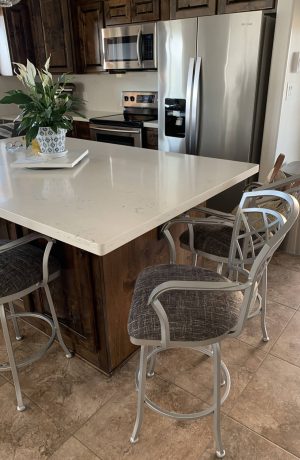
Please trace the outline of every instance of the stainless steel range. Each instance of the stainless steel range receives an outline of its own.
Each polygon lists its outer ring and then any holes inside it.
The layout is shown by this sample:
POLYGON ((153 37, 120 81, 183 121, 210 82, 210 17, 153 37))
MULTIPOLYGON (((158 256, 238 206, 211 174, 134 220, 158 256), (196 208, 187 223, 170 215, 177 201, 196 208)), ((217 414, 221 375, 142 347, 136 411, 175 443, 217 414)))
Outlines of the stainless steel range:
POLYGON ((142 131, 145 122, 157 120, 158 107, 157 98, 157 92, 132 92, 124 91, 122 94, 122 99, 123 113, 118 115, 114 115, 102 118, 103 117, 90 118, 90 127, 91 139, 96 141, 110 143, 118 144, 136 147, 142 147, 142 131))

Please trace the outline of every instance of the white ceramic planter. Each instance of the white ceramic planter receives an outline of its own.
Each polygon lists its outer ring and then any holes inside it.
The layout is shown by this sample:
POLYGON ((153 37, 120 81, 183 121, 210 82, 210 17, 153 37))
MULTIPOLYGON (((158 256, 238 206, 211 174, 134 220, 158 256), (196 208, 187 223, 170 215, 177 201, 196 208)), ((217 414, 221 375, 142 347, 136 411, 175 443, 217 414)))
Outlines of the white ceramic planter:
POLYGON ((51 128, 47 127, 40 127, 36 138, 39 144, 41 154, 46 156, 49 158, 56 158, 64 156, 67 152, 65 148, 65 142, 67 129, 58 128, 57 133, 54 132, 51 128))

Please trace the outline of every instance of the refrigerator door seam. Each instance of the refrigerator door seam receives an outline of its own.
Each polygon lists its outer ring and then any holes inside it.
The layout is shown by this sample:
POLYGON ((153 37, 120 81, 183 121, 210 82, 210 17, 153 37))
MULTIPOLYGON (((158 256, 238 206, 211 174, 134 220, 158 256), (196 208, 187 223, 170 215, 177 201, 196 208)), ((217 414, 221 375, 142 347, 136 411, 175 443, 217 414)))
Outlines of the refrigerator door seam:
POLYGON ((192 97, 191 118, 191 145, 190 154, 197 155, 198 146, 199 128, 199 124, 198 115, 200 108, 200 78, 202 61, 201 57, 197 57, 195 67, 193 87, 192 97))

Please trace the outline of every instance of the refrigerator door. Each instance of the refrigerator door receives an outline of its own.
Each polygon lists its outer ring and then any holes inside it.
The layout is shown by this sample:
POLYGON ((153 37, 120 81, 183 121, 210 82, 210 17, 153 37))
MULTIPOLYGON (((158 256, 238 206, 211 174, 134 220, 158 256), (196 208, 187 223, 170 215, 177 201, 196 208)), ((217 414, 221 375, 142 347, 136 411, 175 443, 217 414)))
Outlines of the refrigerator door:
POLYGON ((254 125, 257 85, 259 74, 260 48, 263 16, 261 11, 246 13, 240 13, 198 18, 197 55, 201 57, 202 63, 200 89, 201 96, 200 119, 198 135, 199 139, 197 151, 200 155, 242 161, 251 161, 252 138, 254 125))
POLYGON ((157 22, 158 32, 158 64, 159 74, 158 90, 159 106, 158 119, 159 129, 158 134, 159 150, 187 153, 186 144, 189 150, 190 141, 189 130, 191 124, 192 86, 194 78, 197 32, 197 18, 191 18, 191 19, 157 22))

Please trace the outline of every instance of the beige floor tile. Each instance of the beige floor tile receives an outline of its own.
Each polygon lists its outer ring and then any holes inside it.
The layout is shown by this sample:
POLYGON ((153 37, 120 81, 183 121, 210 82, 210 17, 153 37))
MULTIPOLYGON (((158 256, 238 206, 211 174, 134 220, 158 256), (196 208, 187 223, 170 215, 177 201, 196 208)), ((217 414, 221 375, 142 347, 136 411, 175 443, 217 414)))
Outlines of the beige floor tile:
POLYGON ((117 391, 119 385, 126 385, 127 381, 132 385, 133 379, 133 372, 129 379, 124 371, 120 378, 108 378, 78 358, 67 359, 59 345, 54 344, 44 358, 25 368, 20 371, 20 379, 22 390, 26 394, 54 420, 61 424, 70 433, 76 430, 92 415, 117 391))
POLYGON ((296 312, 296 313, 272 349, 270 354, 274 355, 300 367, 300 312, 296 312))
MULTIPOLYGON (((226 460, 295 460, 297 457, 280 448, 227 416, 222 416, 222 438, 224 447, 226 454, 226 460)), ((197 458, 200 460, 216 460, 214 449, 211 442, 208 448, 197 458)))
POLYGON ((291 270, 300 271, 300 256, 297 256, 289 254, 284 252, 279 251, 277 252, 276 252, 272 259, 271 263, 285 267, 291 270))
POLYGON ((239 398, 232 411, 231 416, 248 427, 259 433, 274 443, 294 454, 300 457, 300 399, 299 395, 300 381, 300 369, 297 367, 284 361, 269 355, 259 369, 254 377, 239 398))
POLYGON ((94 454, 86 447, 79 441, 75 437, 71 437, 51 456, 49 460, 99 460, 99 458, 94 454))
MULTIPOLYGON (((108 404, 102 407, 74 436, 104 460, 123 459, 169 459, 180 460, 186 458, 195 460, 199 458, 199 453, 206 449, 209 438, 208 434, 211 430, 211 418, 207 417, 193 422, 178 422, 155 413, 146 407, 144 419, 138 443, 132 445, 129 440, 134 424, 136 412, 136 392, 132 391, 127 395, 123 392, 110 400, 108 404)), ((188 411, 193 411, 203 407, 203 403, 170 383, 162 381, 154 383, 150 378, 149 387, 147 392, 156 403, 161 404, 170 409, 177 410, 184 408, 188 411)))
POLYGON ((26 410, 22 412, 16 411, 16 406, 14 388, 10 383, 0 386, 0 458, 4 460, 36 460, 48 458, 67 438, 66 432, 60 427, 48 418, 46 414, 42 412, 40 408, 24 397, 24 401, 27 406, 26 410))
POLYGON ((295 309, 299 308, 300 302, 300 272, 286 268, 285 266, 277 264, 270 264, 268 268, 268 299, 282 304, 295 309))
MULTIPOLYGON (((181 349, 160 353, 157 359, 156 371, 164 378, 173 382, 180 387, 207 402, 212 402, 212 360, 193 350, 181 349)), ((222 358, 229 370, 231 378, 231 388, 229 396, 222 408, 225 413, 229 413, 235 401, 246 386, 266 356, 261 350, 257 349, 235 339, 226 339, 222 344, 222 358)))
POLYGON ((260 325, 261 316, 259 315, 247 321, 244 329, 238 339, 255 347, 260 347, 263 352, 268 352, 274 344, 286 326, 288 322, 294 314, 294 310, 290 308, 275 302, 269 301, 267 305, 267 321, 266 321, 268 333, 270 339, 267 343, 262 340, 261 323, 260 325))

